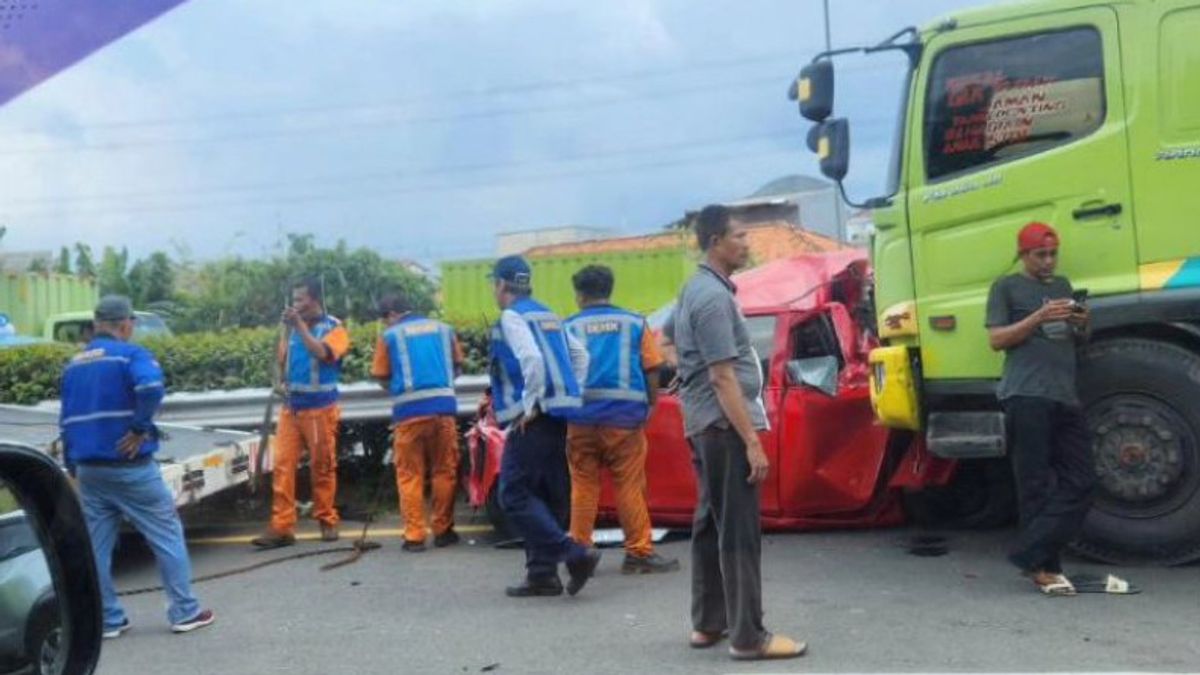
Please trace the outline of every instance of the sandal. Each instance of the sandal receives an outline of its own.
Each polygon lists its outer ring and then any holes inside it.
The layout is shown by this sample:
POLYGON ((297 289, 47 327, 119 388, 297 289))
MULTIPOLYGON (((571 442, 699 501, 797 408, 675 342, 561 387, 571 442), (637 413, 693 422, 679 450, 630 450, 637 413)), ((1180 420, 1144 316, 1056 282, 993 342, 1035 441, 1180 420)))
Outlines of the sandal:
POLYGON ((728 637, 729 631, 725 630, 715 633, 711 633, 697 630, 692 632, 689 642, 689 646, 694 649, 703 649, 713 647, 722 640, 728 637))
POLYGON ((1140 593, 1141 589, 1128 581, 1115 575, 1110 574, 1103 577, 1092 575, 1077 575, 1073 582, 1077 593, 1098 593, 1118 595, 1131 595, 1140 593))
POLYGON ((806 652, 807 647, 806 643, 796 641, 786 637, 775 635, 768 635, 766 639, 758 649, 748 650, 742 650, 730 647, 729 652, 731 657, 735 660, 743 661, 785 659, 800 657, 806 652))
POLYGON ((1042 593, 1048 596, 1073 596, 1077 594, 1077 590, 1069 579, 1065 576, 1061 574, 1054 574, 1045 576, 1035 575, 1030 575, 1034 582, 1042 593))

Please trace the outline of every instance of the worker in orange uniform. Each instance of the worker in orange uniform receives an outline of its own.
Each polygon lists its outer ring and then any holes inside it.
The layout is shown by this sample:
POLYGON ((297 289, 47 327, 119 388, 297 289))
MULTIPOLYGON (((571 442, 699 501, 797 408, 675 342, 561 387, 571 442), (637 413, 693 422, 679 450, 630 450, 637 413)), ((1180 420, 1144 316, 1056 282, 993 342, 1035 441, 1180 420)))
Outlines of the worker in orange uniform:
POLYGON ((297 519, 295 499, 295 479, 302 451, 308 451, 312 484, 313 515, 320 523, 322 541, 337 541, 339 517, 335 506, 338 426, 339 422, 338 387, 342 360, 350 348, 350 337, 341 322, 324 311, 321 283, 309 276, 292 285, 292 305, 283 312, 282 320, 288 329, 288 338, 280 343, 279 357, 285 370, 285 403, 279 418, 273 456, 273 492, 272 515, 269 531, 251 541, 254 546, 265 549, 289 546, 295 543, 294 531, 297 519))
POLYGON ((427 532, 424 506, 426 469, 432 473, 432 527, 435 547, 446 547, 460 542, 459 536, 453 529, 459 458, 454 380, 461 369, 463 353, 451 326, 413 312, 406 300, 398 296, 388 296, 380 303, 388 328, 377 341, 371 373, 393 396, 393 449, 401 511, 405 524, 403 550, 411 552, 425 551, 427 532))
POLYGON ((610 470, 616 491, 618 517, 625 535, 625 557, 620 571, 625 574, 659 573, 680 569, 678 560, 663 557, 654 551, 645 493, 647 445, 644 426, 654 406, 662 357, 643 316, 611 305, 610 298, 614 284, 613 272, 607 266, 589 265, 572 276, 580 312, 566 320, 567 330, 588 349, 589 363, 581 408, 570 415, 567 448, 571 480, 571 538, 585 546, 591 546, 599 499, 601 467, 610 470))

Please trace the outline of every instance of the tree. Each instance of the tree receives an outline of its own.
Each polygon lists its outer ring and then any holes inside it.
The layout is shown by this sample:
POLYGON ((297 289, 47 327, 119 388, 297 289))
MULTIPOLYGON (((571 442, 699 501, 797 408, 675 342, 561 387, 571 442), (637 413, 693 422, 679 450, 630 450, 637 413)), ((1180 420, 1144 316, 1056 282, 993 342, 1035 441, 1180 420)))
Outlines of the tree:
POLYGON ((128 274, 130 293, 136 307, 146 307, 172 301, 175 296, 175 274, 173 265, 169 257, 164 252, 156 252, 147 257, 136 262, 130 270, 128 274))
POLYGON ((64 245, 60 250, 57 262, 54 269, 55 273, 67 275, 72 273, 70 254, 69 249, 64 245))
POLYGON ((105 295, 110 294, 116 294, 132 296, 130 281, 127 275, 128 261, 128 250, 123 247, 119 252, 110 246, 105 246, 102 256, 97 277, 100 293, 105 295))
POLYGON ((46 260, 40 257, 35 257, 31 262, 28 269, 28 272, 35 273, 48 273, 50 269, 49 265, 46 260))
POLYGON ((77 276, 93 278, 97 277, 93 254, 90 246, 83 243, 75 243, 76 254, 75 263, 75 271, 77 276))

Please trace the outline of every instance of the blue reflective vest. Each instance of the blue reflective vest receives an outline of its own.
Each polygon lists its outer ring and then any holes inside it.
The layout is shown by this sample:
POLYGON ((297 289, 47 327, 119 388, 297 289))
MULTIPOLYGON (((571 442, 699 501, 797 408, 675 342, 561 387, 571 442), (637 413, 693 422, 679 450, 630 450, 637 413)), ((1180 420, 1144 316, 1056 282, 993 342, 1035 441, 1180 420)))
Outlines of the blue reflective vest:
POLYGON ((590 357, 588 373, 583 392, 583 407, 569 416, 571 421, 579 424, 600 425, 634 428, 644 423, 649 413, 646 377, 643 368, 641 346, 646 323, 642 316, 610 305, 588 307, 567 320, 566 325, 575 338, 585 345, 590 357))
POLYGON ((157 433, 153 423, 153 417, 165 393, 161 368, 151 353, 141 346, 120 341, 111 336, 100 335, 68 362, 63 372, 61 392, 60 427, 65 443, 67 465, 95 460, 114 461, 122 459, 116 447, 120 438, 130 431, 149 433, 139 452, 139 456, 150 455, 158 449, 157 433))
MULTIPOLYGON (((580 407, 581 401, 581 389, 572 370, 568 344, 562 320, 545 306, 529 298, 522 298, 509 308, 519 314, 527 323, 542 355, 545 374, 544 390, 538 393, 539 407, 544 414, 565 418, 580 407)), ((525 382, 517 357, 505 340, 501 325, 498 321, 492 331, 489 370, 494 408, 498 422, 504 426, 524 413, 522 401, 525 391, 525 382)))
MULTIPOLYGON (((341 360, 330 363, 312 356, 308 351, 298 330, 291 330, 287 353, 287 378, 288 404, 291 409, 298 410, 321 408, 334 404, 338 399, 338 384, 341 368, 341 360)), ((341 326, 341 322, 333 316, 323 315, 314 325, 310 326, 310 332, 317 340, 321 340, 335 329, 341 326)))
POLYGON ((445 323, 418 316, 408 316, 387 329, 383 335, 390 362, 391 377, 389 389, 393 397, 393 422, 415 417, 433 415, 454 415, 458 412, 454 389, 453 330, 445 323))

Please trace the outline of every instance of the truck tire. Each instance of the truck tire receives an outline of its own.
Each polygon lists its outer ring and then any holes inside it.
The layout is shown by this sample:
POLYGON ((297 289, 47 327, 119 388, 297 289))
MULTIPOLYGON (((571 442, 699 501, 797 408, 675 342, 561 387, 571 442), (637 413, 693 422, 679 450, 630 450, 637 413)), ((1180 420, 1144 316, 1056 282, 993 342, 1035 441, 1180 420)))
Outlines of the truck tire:
POLYGON ((52 675, 61 671, 65 662, 66 652, 63 642, 63 633, 56 604, 49 602, 43 604, 35 610, 28 626, 26 651, 30 660, 31 672, 35 675, 52 675))
POLYGON ((1075 548, 1082 554, 1108 563, 1177 565, 1200 559, 1200 404, 1200 356, 1172 343, 1140 338, 1115 338, 1094 343, 1081 352, 1079 386, 1092 440, 1097 479, 1096 498, 1075 548))
POLYGON ((911 523, 921 528, 959 530, 994 529, 1010 525, 1016 518, 1015 498, 1011 468, 1007 458, 960 460, 954 479, 947 486, 903 492, 904 507, 911 523))

